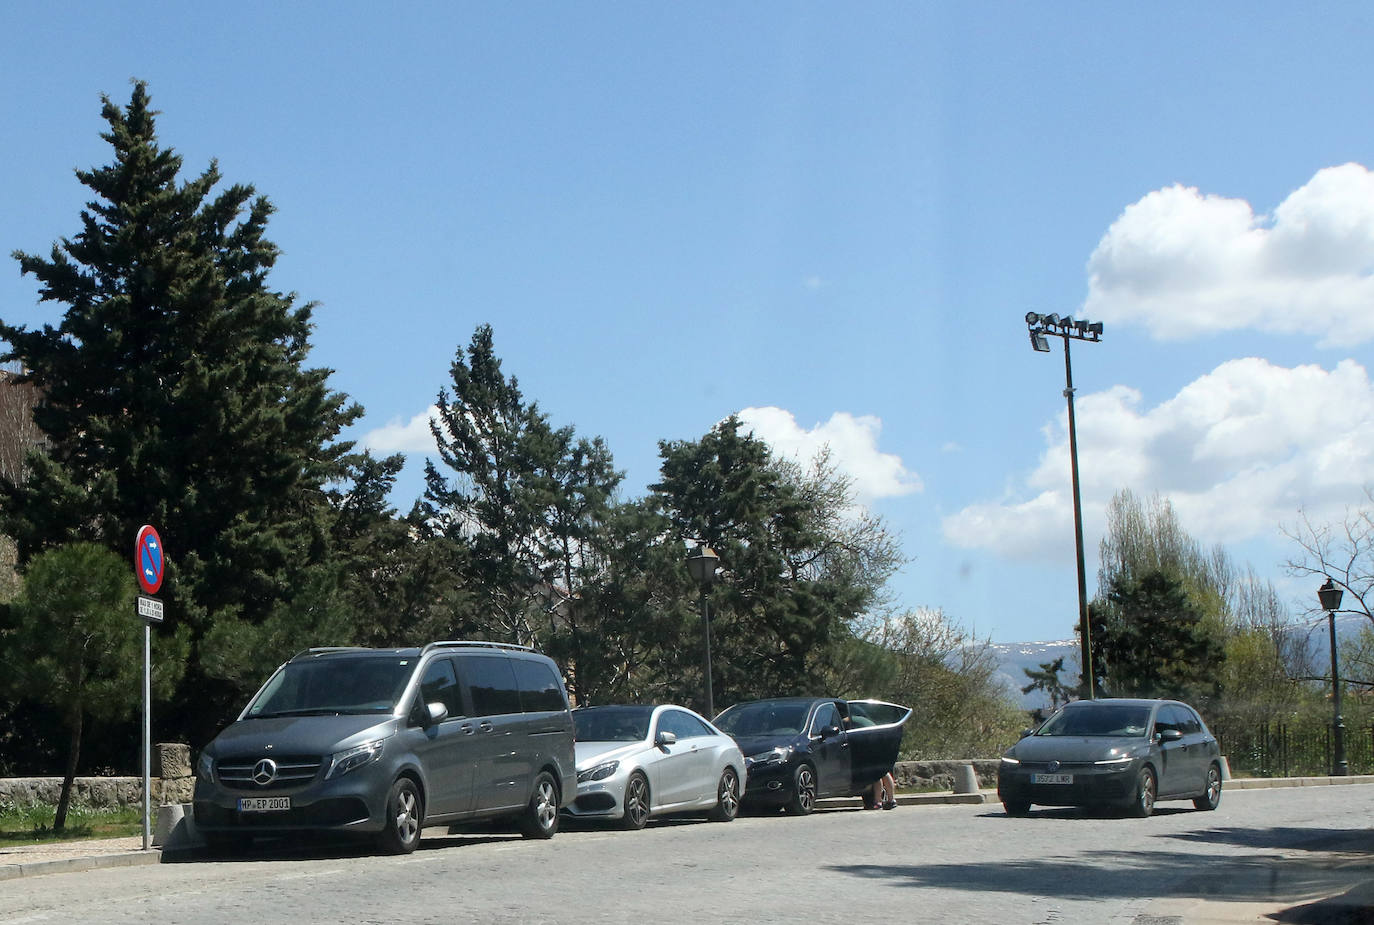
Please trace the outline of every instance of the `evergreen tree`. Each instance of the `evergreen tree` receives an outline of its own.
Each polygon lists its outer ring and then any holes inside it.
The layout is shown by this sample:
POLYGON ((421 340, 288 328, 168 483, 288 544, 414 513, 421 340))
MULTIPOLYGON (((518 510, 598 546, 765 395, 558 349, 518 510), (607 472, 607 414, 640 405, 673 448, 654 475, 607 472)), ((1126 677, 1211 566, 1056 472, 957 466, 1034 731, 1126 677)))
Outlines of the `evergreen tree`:
MULTIPOLYGON (((349 444, 335 438, 362 410, 328 387, 329 369, 307 368, 312 307, 267 286, 279 250, 264 236, 272 205, 247 185, 224 187, 215 163, 190 180, 180 180, 181 158, 159 144, 145 84, 138 82, 126 108, 101 98, 113 159, 108 165, 76 173, 92 194, 76 236, 60 240, 46 257, 16 252, 22 271, 39 281, 41 300, 65 306, 61 323, 36 330, 0 323, 0 334, 11 347, 1 359, 22 363, 20 382, 34 385, 44 398, 33 414, 46 446, 29 454, 27 473, 19 480, 0 479, 0 528, 16 540, 21 564, 45 548, 78 539, 126 550, 141 523, 155 523, 168 547, 166 632, 185 622, 200 640, 221 617, 262 622, 294 593, 302 573, 326 559, 330 512, 325 487, 344 475, 349 444)), ((232 693, 204 686, 193 661, 192 679, 198 687, 189 723, 204 732, 225 710, 232 693)))
POLYGON ((564 625, 565 604, 579 591, 579 585, 600 566, 597 538, 620 477, 602 440, 576 440, 572 427, 554 428, 536 402, 526 402, 514 376, 507 377, 494 350, 492 327, 478 326, 465 353, 460 348, 451 367, 452 391, 440 389, 432 429, 443 468, 427 460, 423 518, 428 528, 460 549, 465 587, 479 604, 484 636, 524 644, 546 644, 564 625))
MULTIPOLYGON (((818 686, 830 648, 848 639, 848 623, 881 601, 882 587, 900 559, 880 520, 839 516, 853 507, 847 485, 822 460, 810 470, 774 460, 767 444, 744 431, 738 418, 730 417, 697 442, 660 442, 661 480, 650 489, 672 528, 664 542, 673 547, 682 573, 687 547, 704 543, 720 555, 723 577, 711 590, 715 687, 720 704, 755 696, 805 692, 818 686)), ((695 643, 682 654, 681 676, 701 678, 695 643)), ((696 602, 690 597, 678 606, 689 608, 696 602)))
POLYGON ((1105 600, 1093 602, 1098 629, 1094 637, 1094 655, 1105 693, 1111 696, 1168 697, 1211 703, 1219 693, 1225 656, 1221 639, 1206 626, 1202 612, 1192 603, 1180 579, 1156 569, 1134 579, 1119 578, 1107 589, 1105 600))

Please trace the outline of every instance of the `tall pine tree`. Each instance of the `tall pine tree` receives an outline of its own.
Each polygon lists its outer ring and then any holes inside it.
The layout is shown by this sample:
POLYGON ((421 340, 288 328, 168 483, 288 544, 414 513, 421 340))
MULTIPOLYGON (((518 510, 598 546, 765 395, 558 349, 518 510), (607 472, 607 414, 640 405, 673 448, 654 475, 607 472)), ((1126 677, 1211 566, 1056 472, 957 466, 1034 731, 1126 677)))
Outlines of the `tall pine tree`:
MULTIPOLYGON (((136 82, 127 108, 101 97, 114 159, 107 165, 75 173, 93 196, 81 216, 81 231, 56 243, 47 257, 16 252, 22 271, 38 280, 41 300, 65 306, 61 323, 32 330, 0 322, 0 334, 10 347, 1 359, 23 364, 21 382, 32 383, 43 395, 34 418, 46 441, 19 482, 0 479, 0 528, 16 540, 21 563, 44 549, 72 540, 89 540, 123 553, 143 522, 156 524, 168 549, 168 631, 185 621, 198 641, 220 617, 258 620, 291 595, 300 573, 326 558, 330 516, 325 488, 344 473, 350 445, 335 438, 362 410, 326 384, 331 370, 307 367, 312 306, 268 287, 268 276, 280 252, 264 235, 273 206, 249 185, 224 186, 216 164, 183 181, 181 157, 159 144, 146 85, 136 82)), ((202 683, 194 659, 187 683, 202 683)))

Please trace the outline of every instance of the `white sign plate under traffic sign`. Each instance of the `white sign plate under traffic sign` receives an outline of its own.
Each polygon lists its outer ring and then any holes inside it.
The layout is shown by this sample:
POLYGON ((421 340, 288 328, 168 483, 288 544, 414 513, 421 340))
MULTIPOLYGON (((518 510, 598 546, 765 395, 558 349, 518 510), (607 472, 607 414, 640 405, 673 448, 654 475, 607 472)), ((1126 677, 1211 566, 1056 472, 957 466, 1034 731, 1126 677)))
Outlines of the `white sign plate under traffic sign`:
POLYGON ((159 623, 163 622, 164 616, 164 605, 159 599, 139 595, 137 599, 138 615, 148 621, 159 623))

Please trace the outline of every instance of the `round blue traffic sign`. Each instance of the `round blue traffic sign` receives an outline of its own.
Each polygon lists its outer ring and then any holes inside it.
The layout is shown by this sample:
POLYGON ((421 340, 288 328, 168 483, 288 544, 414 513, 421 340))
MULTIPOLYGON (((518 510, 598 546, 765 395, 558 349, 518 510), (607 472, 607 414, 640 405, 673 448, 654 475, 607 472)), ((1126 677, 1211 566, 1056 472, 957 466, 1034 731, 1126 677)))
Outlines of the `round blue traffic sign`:
POLYGON ((160 587, 164 573, 165 563, 162 545, 158 532, 150 525, 145 525, 138 531, 135 547, 135 567, 138 584, 146 594, 156 594, 160 587))

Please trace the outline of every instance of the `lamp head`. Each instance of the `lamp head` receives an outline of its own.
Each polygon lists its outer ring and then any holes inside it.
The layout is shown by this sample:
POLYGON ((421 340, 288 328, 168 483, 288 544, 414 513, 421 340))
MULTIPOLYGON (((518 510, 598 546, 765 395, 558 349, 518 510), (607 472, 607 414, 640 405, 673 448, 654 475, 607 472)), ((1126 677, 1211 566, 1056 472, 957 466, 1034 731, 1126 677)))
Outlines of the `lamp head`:
POLYGON ((1343 595, 1342 589, 1336 586, 1331 578, 1327 576, 1326 581, 1318 590, 1319 601, 1323 611, 1333 612, 1339 610, 1343 595))

